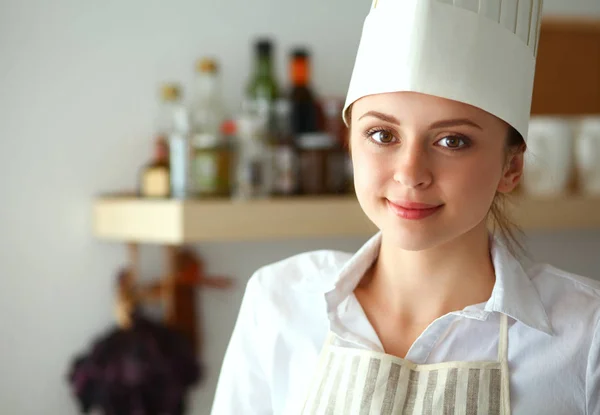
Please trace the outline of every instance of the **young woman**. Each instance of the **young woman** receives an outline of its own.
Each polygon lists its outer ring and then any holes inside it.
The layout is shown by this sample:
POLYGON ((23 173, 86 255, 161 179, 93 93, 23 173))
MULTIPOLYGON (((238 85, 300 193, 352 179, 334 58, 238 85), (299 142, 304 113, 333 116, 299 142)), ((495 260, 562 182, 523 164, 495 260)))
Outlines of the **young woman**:
POLYGON ((541 12, 541 0, 513 2, 516 8, 506 10, 507 1, 377 0, 366 19, 343 117, 350 127, 349 142, 354 169, 356 195, 364 212, 380 230, 355 255, 324 250, 302 254, 258 270, 250 279, 222 369, 212 414, 589 414, 600 415, 600 283, 541 264, 525 269, 517 259, 518 247, 511 238, 511 229, 499 206, 502 197, 516 188, 522 174, 541 12), (490 218, 495 220, 497 232, 487 228, 490 218))

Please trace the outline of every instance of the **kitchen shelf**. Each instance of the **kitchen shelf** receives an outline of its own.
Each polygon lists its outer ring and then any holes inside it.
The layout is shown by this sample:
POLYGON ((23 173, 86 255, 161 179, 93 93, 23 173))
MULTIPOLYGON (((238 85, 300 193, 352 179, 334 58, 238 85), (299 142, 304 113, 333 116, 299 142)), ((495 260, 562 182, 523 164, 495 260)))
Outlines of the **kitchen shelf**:
POLYGON ((304 237, 358 236, 371 234, 377 230, 364 215, 354 197, 302 197, 245 201, 217 200, 152 200, 118 196, 109 196, 96 199, 94 206, 94 232, 96 236, 105 239, 135 242, 170 244, 180 244, 207 241, 227 241, 285 239, 304 237))
MULTIPOLYGON (((102 239, 130 242, 178 245, 206 241, 280 240, 307 237, 340 237, 372 235, 377 230, 364 214, 354 196, 324 197, 301 197, 259 200, 241 202, 226 200, 160 200, 142 199, 130 196, 103 196, 94 201, 94 235, 102 239)), ((525 230, 538 229, 547 229, 551 230, 600 228, 600 198, 587 198, 580 195, 553 199, 534 199, 516 196, 509 212, 512 219, 525 230)))

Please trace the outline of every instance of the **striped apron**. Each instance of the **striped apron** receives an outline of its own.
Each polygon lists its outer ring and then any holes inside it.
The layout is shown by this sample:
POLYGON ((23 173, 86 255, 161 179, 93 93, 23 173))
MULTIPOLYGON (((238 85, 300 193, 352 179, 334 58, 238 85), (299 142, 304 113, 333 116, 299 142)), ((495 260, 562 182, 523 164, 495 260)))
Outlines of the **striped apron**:
POLYGON ((330 332, 323 348, 311 388, 302 413, 308 415, 389 415, 393 414, 418 415, 424 414, 475 415, 510 415, 509 377, 507 355, 508 338, 507 315, 501 314, 498 361, 460 362, 450 362, 419 365, 404 359, 383 353, 336 346, 332 344, 334 334, 330 332))

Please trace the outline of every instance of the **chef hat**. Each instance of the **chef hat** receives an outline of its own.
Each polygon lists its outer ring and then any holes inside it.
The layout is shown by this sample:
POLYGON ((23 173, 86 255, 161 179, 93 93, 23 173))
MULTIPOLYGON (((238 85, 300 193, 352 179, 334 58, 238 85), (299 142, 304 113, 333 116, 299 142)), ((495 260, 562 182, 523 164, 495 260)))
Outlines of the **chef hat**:
POLYGON ((466 103, 482 109, 507 122, 526 138, 530 116, 535 66, 539 37, 543 0, 374 0, 371 9, 366 18, 343 113, 346 122, 348 107, 361 97, 374 94, 401 91, 420 92, 466 103))

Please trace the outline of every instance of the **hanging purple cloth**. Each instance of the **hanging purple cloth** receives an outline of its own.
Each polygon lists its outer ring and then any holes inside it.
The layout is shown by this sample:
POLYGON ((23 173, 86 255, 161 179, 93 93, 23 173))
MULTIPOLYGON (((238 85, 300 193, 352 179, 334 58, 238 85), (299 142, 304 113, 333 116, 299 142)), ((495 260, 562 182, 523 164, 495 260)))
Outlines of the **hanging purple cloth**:
POLYGON ((72 362, 68 378, 72 391, 76 397, 82 413, 87 413, 100 408, 105 415, 184 415, 186 395, 193 386, 201 380, 202 371, 189 341, 181 333, 166 326, 149 320, 135 312, 132 326, 126 329, 114 328, 96 341, 88 353, 76 357, 72 362))

